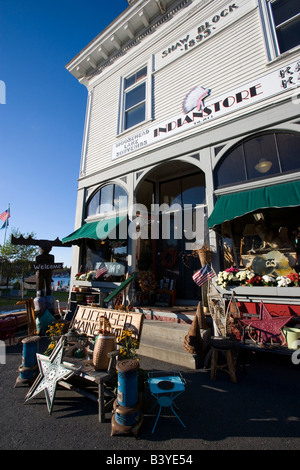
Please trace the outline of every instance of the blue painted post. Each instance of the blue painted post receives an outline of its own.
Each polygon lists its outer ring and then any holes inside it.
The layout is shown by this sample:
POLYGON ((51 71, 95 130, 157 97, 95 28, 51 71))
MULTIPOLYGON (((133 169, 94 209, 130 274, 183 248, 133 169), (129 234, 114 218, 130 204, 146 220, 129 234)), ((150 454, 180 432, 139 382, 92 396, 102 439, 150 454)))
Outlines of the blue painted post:
POLYGON ((19 377, 17 378, 16 385, 26 382, 31 384, 35 379, 38 374, 38 366, 36 356, 37 351, 38 353, 38 343, 41 337, 37 336, 28 336, 22 340, 23 348, 22 363, 19 367, 19 377))
POLYGON ((139 400, 138 389, 138 377, 139 361, 130 359, 128 360, 119 361, 116 366, 118 374, 118 389, 117 398, 114 404, 114 407, 112 419, 112 430, 111 435, 113 435, 117 432, 131 432, 136 438, 143 420, 143 416, 141 410, 141 404, 139 400))
POLYGON ((117 399, 120 406, 127 407, 131 407, 137 404, 138 400, 138 376, 139 360, 130 360, 119 361, 116 366, 118 373, 118 388, 117 399))

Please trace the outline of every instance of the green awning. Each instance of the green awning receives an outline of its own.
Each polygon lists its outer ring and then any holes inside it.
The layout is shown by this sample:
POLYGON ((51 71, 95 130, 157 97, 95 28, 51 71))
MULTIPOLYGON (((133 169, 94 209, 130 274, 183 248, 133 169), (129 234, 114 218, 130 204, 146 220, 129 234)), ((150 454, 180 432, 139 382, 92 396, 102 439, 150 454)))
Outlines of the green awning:
POLYGON ((300 180, 292 182, 274 185, 220 196, 217 200, 213 211, 208 220, 208 228, 214 228, 220 225, 225 221, 229 221, 260 209, 269 208, 279 208, 300 206, 300 180))
POLYGON ((85 223, 83 226, 66 237, 62 239, 62 243, 70 243, 77 244, 83 239, 88 239, 101 240, 106 239, 110 234, 112 239, 126 239, 127 233, 127 224, 126 229, 122 230, 123 238, 119 232, 117 237, 116 229, 119 224, 127 217, 125 216, 119 216, 121 217, 116 217, 104 219, 94 222, 85 223))

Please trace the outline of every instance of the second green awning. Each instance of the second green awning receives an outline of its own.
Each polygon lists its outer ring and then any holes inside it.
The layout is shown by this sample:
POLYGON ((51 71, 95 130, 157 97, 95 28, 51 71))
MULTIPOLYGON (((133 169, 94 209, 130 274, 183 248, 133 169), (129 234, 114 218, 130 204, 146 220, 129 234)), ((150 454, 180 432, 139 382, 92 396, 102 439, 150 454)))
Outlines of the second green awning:
POLYGON ((126 239, 127 235, 127 223, 122 229, 120 235, 120 229, 117 234, 116 227, 127 217, 125 216, 119 216, 121 217, 116 217, 99 220, 100 221, 86 223, 81 227, 66 237, 62 239, 62 243, 70 243, 77 244, 82 239, 87 239, 102 240, 108 237, 112 239, 126 239))
POLYGON ((300 206, 300 180, 292 182, 274 185, 220 196, 217 200, 215 207, 211 215, 208 219, 208 227, 213 228, 219 226, 225 221, 229 221, 260 209, 269 208, 279 208, 300 206))

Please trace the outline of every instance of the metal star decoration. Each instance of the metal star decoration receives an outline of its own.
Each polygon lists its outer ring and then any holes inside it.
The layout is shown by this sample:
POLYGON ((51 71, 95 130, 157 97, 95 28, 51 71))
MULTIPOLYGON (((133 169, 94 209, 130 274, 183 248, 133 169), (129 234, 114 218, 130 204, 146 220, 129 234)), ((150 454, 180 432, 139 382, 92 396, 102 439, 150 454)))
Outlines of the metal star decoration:
POLYGON ((62 337, 57 344, 50 356, 46 356, 41 354, 36 354, 38 364, 40 373, 33 384, 26 396, 24 401, 28 401, 39 393, 44 390, 49 413, 51 414, 58 381, 64 378, 69 378, 73 373, 75 371, 62 364, 62 358, 64 350, 65 338, 62 337))
POLYGON ((260 304, 260 319, 252 319, 242 320, 242 323, 247 326, 253 327, 257 330, 259 342, 266 343, 272 340, 276 342, 280 342, 280 337, 282 334, 281 329, 289 322, 292 317, 290 316, 271 316, 271 315, 263 303, 262 301, 260 304))

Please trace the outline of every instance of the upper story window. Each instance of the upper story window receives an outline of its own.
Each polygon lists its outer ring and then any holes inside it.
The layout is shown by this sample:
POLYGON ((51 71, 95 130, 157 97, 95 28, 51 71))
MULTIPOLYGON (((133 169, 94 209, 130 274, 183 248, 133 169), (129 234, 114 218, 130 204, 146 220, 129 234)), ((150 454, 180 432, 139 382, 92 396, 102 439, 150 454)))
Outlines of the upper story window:
POLYGON ((226 153, 217 167, 215 175, 216 181, 216 188, 274 176, 289 172, 300 171, 299 150, 300 140, 300 136, 297 134, 279 132, 255 136, 239 144, 226 153))
POLYGON ((280 54, 300 44, 300 4, 299 0, 277 0, 275 1, 268 1, 273 15, 274 26, 276 33, 277 40, 280 54))
POLYGON ((126 210, 128 205, 128 197, 126 192, 121 186, 114 184, 108 184, 97 190, 87 203, 86 214, 87 217, 98 215, 103 215, 108 212, 112 212, 117 211, 126 210))
POLYGON ((268 54, 270 60, 287 51, 292 49, 300 44, 300 4, 299 0, 259 0, 259 4, 261 13, 264 32, 266 39, 268 54))
POLYGON ((120 123, 119 128, 121 132, 131 128, 147 119, 151 108, 151 83, 149 65, 146 65, 123 79, 123 94, 121 102, 120 119, 120 123))

